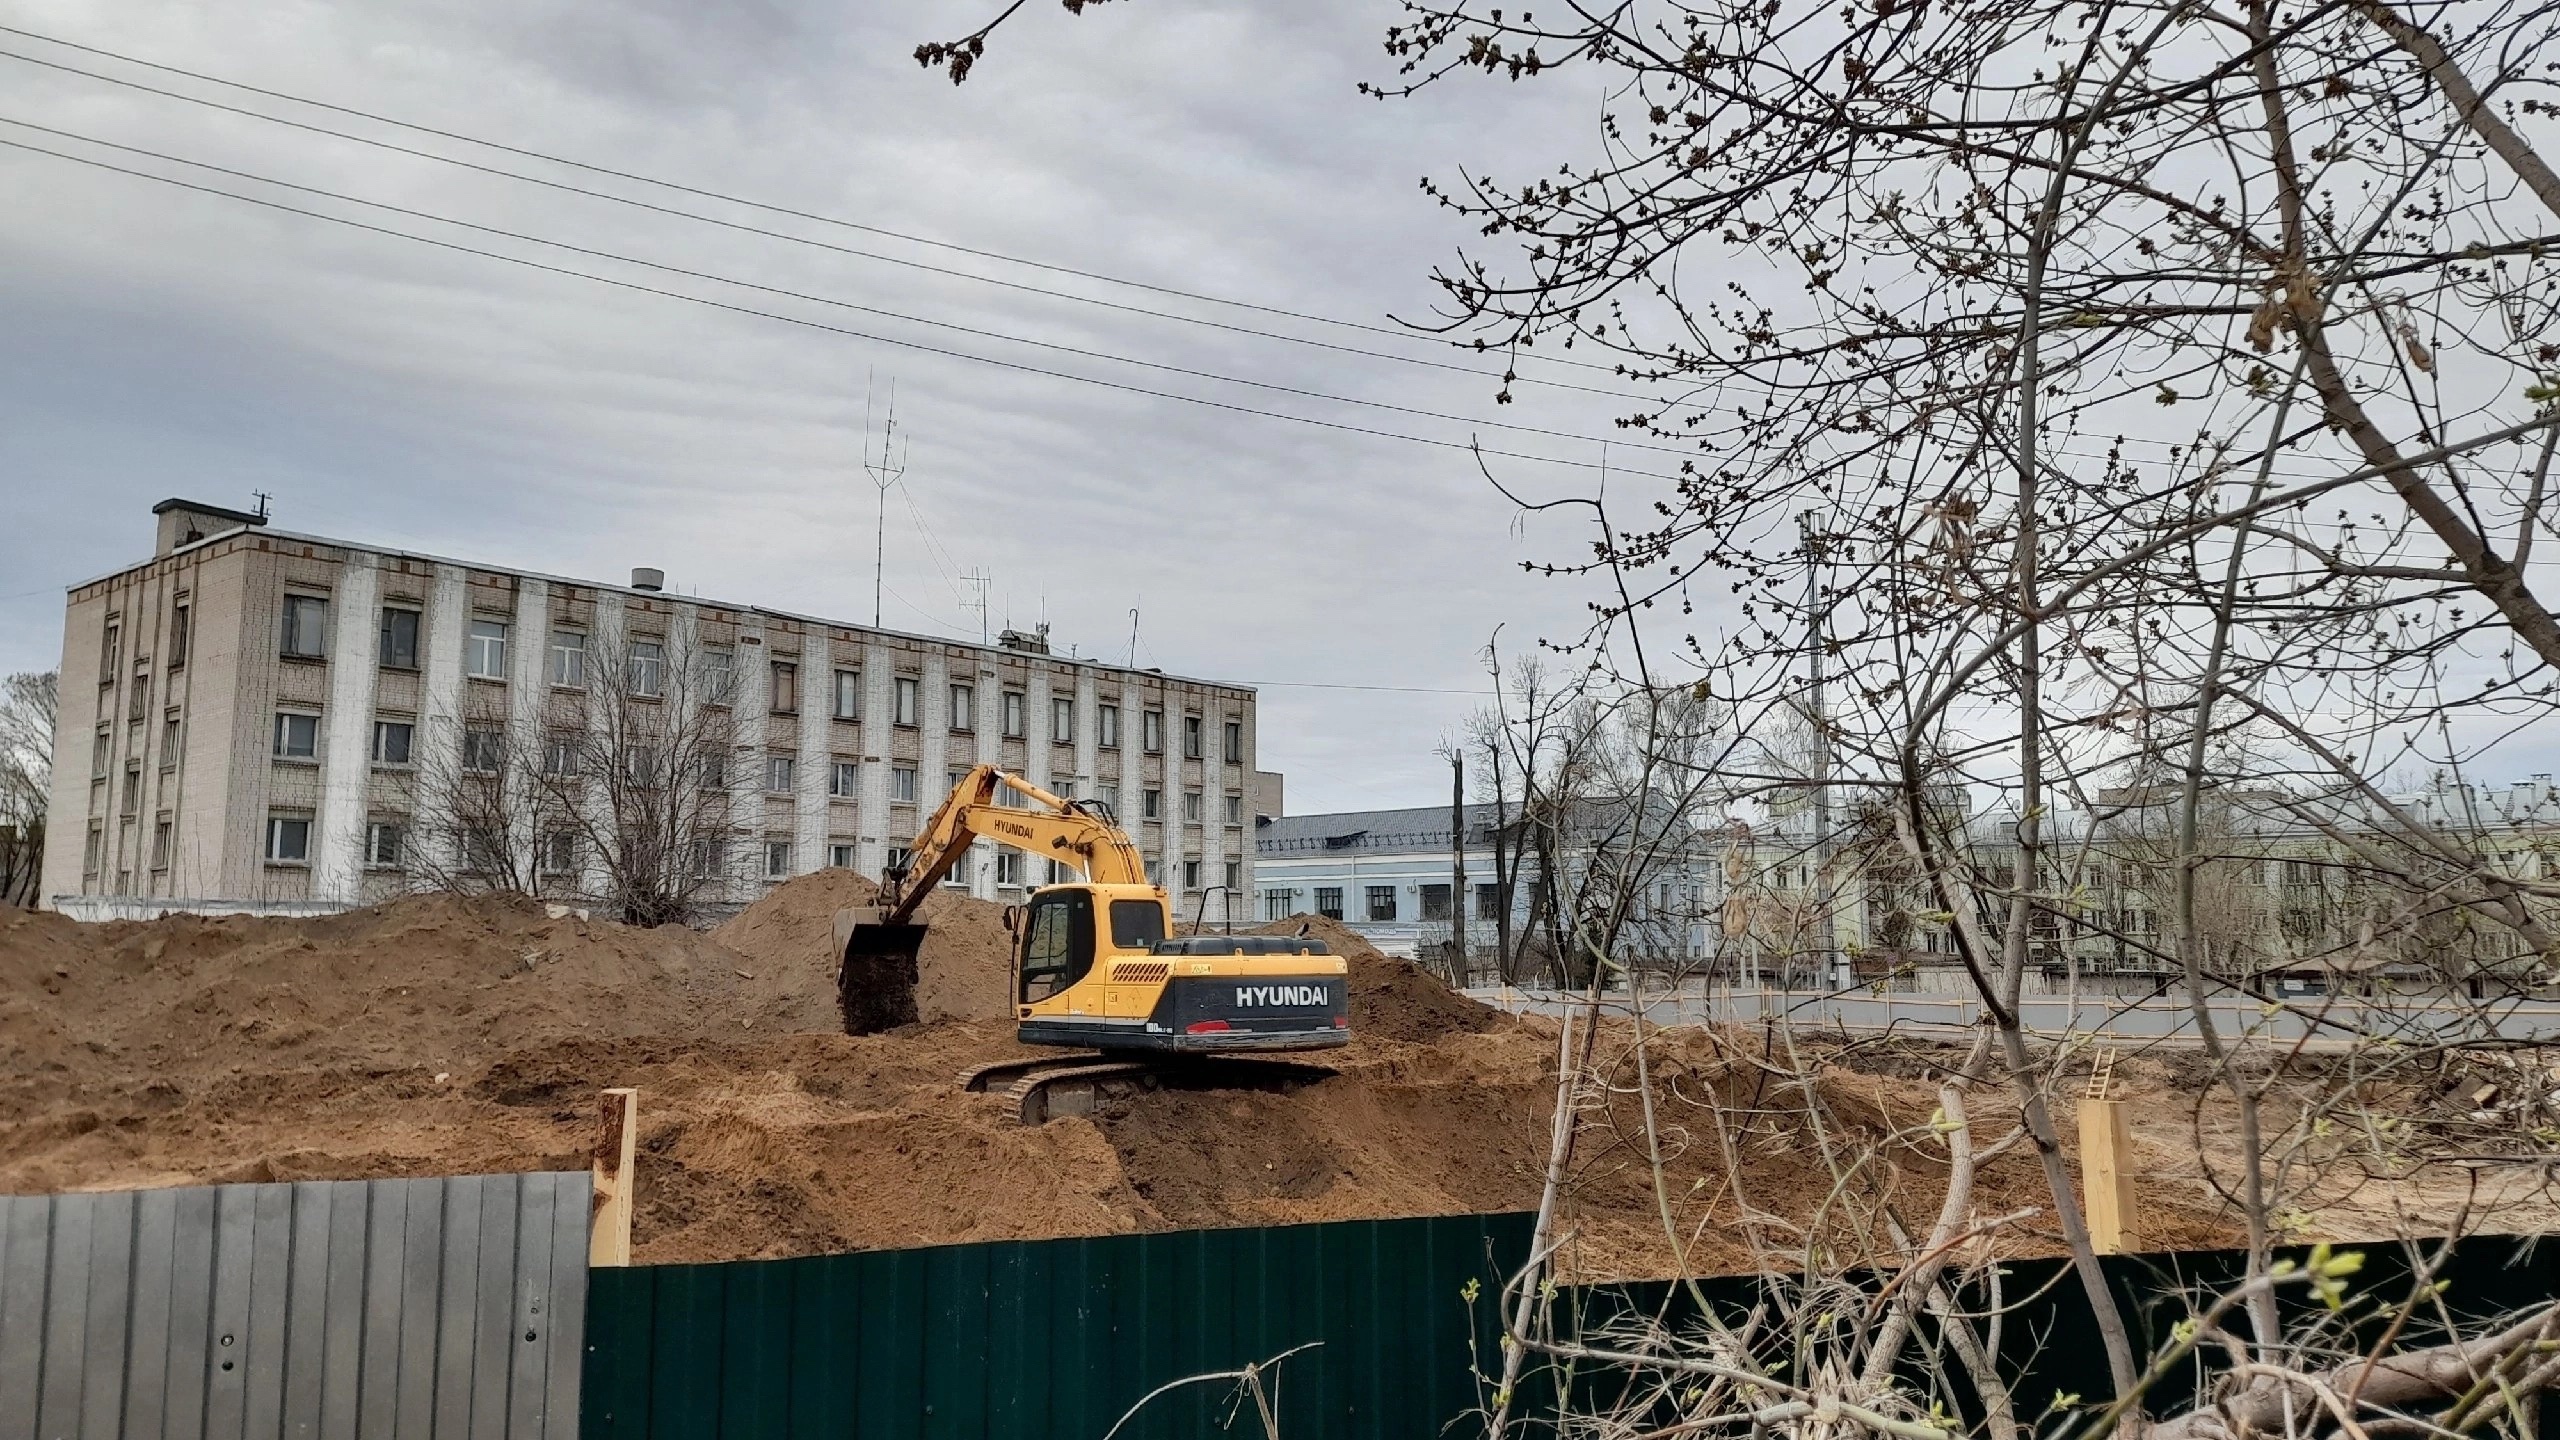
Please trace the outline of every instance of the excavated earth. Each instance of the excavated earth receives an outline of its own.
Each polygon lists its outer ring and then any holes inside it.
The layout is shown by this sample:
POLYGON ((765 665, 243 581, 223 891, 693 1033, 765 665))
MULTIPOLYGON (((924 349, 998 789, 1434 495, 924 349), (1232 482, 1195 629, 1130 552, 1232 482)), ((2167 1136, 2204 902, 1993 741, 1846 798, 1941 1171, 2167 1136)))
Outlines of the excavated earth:
MULTIPOLYGON (((867 882, 836 871, 790 882, 712 933, 555 916, 529 901, 427 895, 324 919, 186 918, 100 925, 0 908, 0 1192, 586 1167, 599 1088, 638 1086, 642 1111, 635 1256, 643 1262, 697 1261, 1011 1238, 1534 1208, 1538 1201, 1555 1095, 1556 1024, 1501 1015, 1323 920, 1307 922, 1351 962, 1355 1043, 1324 1058, 1336 1074, 1275 1089, 1114 1092, 1096 1113, 1027 1128, 954 1081, 966 1065, 1014 1054, 998 908, 946 892, 928 907, 916 1026, 859 1039, 839 1034, 826 952, 834 909, 869 899, 867 882)), ((1563 1213, 1576 1238, 1567 1261, 1584 1275, 1695 1272, 1741 1263, 1746 1233, 1776 1244, 1874 1207, 1842 1203, 1835 1157, 1882 1146, 1904 1224, 1930 1215, 1944 1147, 1923 1143, 1938 1094, 1927 1080, 1817 1065, 1818 1124, 1808 1119, 1806 1087, 1770 1063, 1761 1038, 1696 1029, 1656 1035, 1644 1052, 1661 1108, 1660 1192, 1675 1200, 1681 1244, 1666 1240, 1626 1034, 1604 1026, 1599 1043, 1611 1083, 1590 1093, 1563 1213)), ((2145 1184, 2152 1244, 2223 1244, 2234 1232, 2198 1184, 2170 1177, 2145 1184)), ((2043 1183, 2020 1148, 1985 1168, 1974 1206, 1984 1216, 2037 1206, 2043 1183)), ((2010 1224, 2003 1247, 2030 1252, 2050 1242, 2031 1218, 2010 1224)))

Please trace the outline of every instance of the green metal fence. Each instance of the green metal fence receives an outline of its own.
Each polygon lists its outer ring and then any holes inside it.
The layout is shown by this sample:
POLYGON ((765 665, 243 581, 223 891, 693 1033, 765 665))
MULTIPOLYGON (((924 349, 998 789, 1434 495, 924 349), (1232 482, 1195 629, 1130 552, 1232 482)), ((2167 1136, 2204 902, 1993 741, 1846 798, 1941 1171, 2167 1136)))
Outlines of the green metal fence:
MULTIPOLYGON (((587 1440, 757 1440, 767 1437, 951 1437, 956 1440, 1100 1436, 1148 1391, 1181 1377, 1240 1367, 1307 1345, 1273 1374, 1283 1436, 1425 1440, 1482 1403, 1478 1373, 1498 1369, 1493 1295, 1527 1253, 1530 1215, 1501 1214, 968 1245, 753 1262, 596 1270, 590 1283, 582 1432, 587 1440)), ((1221 1434, 1235 1387, 1202 1384, 1156 1398, 1122 1434, 1135 1438, 1221 1434)), ((1260 1423, 1245 1413, 1230 1433, 1258 1437, 1260 1423)))

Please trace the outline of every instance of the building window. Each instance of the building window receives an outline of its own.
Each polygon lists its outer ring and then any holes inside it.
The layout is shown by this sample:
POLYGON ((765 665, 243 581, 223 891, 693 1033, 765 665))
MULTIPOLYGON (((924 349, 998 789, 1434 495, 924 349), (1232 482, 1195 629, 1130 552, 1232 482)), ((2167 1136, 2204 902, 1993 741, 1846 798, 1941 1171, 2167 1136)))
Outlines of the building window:
POLYGON ((275 716, 273 754, 277 759, 296 760, 316 760, 318 716, 310 713, 280 712, 275 716))
POLYGON ((1283 920, 1296 913, 1293 904, 1294 892, 1286 889, 1275 889, 1262 892, 1263 919, 1271 921, 1283 920))
POLYGON ((99 873, 102 860, 104 839, 103 822, 93 821, 89 827, 84 846, 84 876, 93 877, 99 873))
POLYGON ((630 642, 627 669, 627 684, 633 696, 658 697, 663 693, 665 658, 663 641, 651 639, 638 639, 630 642))
POLYGON ((949 710, 949 729, 956 731, 973 731, 973 709, 974 693, 972 685, 954 684, 948 688, 949 710))
POLYGON ((1444 883, 1425 883, 1420 888, 1420 920, 1427 922, 1446 922, 1452 919, 1451 908, 1451 885, 1444 883))
POLYGON ((128 720, 138 721, 144 718, 149 708, 150 683, 147 665, 139 659, 135 664, 129 689, 128 720))
POLYGON ((378 720, 373 725, 371 759, 375 764, 402 766, 412 763, 415 723, 410 721, 378 720))
POLYGON ((575 873, 579 867, 580 838, 577 832, 569 830, 555 830, 545 835, 542 850, 542 870, 547 875, 563 876, 575 873))
POLYGON ((367 826, 364 861, 367 866, 375 868, 395 868, 401 864, 405 834, 405 827, 398 821, 372 821, 367 826))
POLYGON ((469 624, 466 641, 465 668, 467 674, 475 678, 502 680, 506 677, 509 626, 507 622, 487 619, 474 619, 469 624))
POLYGON ((884 873, 903 872, 909 868, 912 858, 912 851, 908 847, 892 846, 886 850, 884 858, 884 873))
POLYGON ((782 879, 790 876, 792 864, 792 844, 789 840, 768 839, 765 844, 765 875, 771 879, 782 879))
POLYGON ((161 765, 163 769, 174 768, 179 762, 182 737, 182 720, 177 714, 171 714, 164 721, 160 746, 161 765))
POLYGON ((971 884, 973 853, 964 851, 953 863, 941 883, 948 888, 967 889, 971 884))
POLYGON ((1182 818, 1187 823, 1200 823, 1203 817, 1203 801, 1202 792, 1195 790, 1186 790, 1182 798, 1182 818))
POLYGON ((833 761, 830 789, 831 796, 846 799, 859 798, 859 762, 841 760, 833 761))
POLYGON ((792 790, 795 770, 795 758, 788 755, 770 755, 767 760, 765 789, 771 793, 788 793, 792 790))
POLYGON ((798 710, 797 676, 798 666, 796 662, 778 660, 771 662, 771 684, 769 700, 770 712, 776 714, 795 714, 798 710))
POLYGON ((1204 723, 1201 716, 1185 715, 1183 719, 1183 756, 1187 759, 1204 759, 1203 745, 1204 723))
POLYGON ((1201 878, 1201 861, 1188 859, 1182 863, 1182 888, 1188 891, 1195 891, 1200 888, 1201 878))
POLYGON ((919 682, 911 677, 897 677, 894 687, 894 724, 901 726, 912 727, 918 724, 917 717, 919 682))
POLYGON ((1021 738, 1025 735, 1026 721, 1026 699, 1023 692, 1008 690, 1002 693, 1002 707, 1003 735, 1007 738, 1021 738))
POLYGON ((832 843, 829 848, 829 863, 832 868, 851 869, 856 866, 856 846, 851 843, 832 843))
POLYGON ((1099 706, 1097 712, 1097 746, 1102 749, 1117 749, 1119 745, 1119 731, 1120 711, 1117 705, 1104 704, 1099 706))
POLYGON ((141 787, 141 763, 137 760, 127 762, 123 783, 120 813, 126 816, 138 815, 141 787))
MULTIPOLYGON (((964 768, 951 768, 946 771, 946 791, 957 791, 970 772, 964 768)), ((1008 791, 1003 787, 998 787, 996 793, 997 803, 1002 804, 1008 791)))
POLYGON ((170 867, 174 826, 169 819, 160 819, 155 823, 151 847, 150 865, 154 871, 164 871, 170 867))
POLYGON ((1240 720, 1227 720, 1223 727, 1223 757, 1226 764, 1240 765, 1244 762, 1243 728, 1240 720))
POLYGON ((718 835, 695 836, 688 847, 693 878, 706 880, 721 877, 726 869, 726 838, 718 835))
POLYGON ((833 718, 841 720, 854 721, 860 719, 860 674, 859 670, 839 669, 833 673, 833 718))
POLYGON ((309 817, 271 814, 268 819, 265 857, 268 862, 282 864, 308 864, 311 821, 309 817))
MULTIPOLYGON (((327 601, 319 596, 287 595, 283 604, 281 653, 286 657, 318 659, 325 654, 327 601)), ((112 646, 114 636, 112 629, 108 638, 112 646)))
POLYGON ((556 687, 583 689, 586 683, 587 638, 582 632, 555 629, 550 636, 549 683, 556 687))
MULTIPOLYGON (((100 654, 99 682, 102 687, 112 685, 121 666, 121 625, 119 620, 110 617, 102 630, 100 654)), ((292 600, 287 601, 287 618, 290 625, 292 600)))
POLYGON ((1391 921, 1397 919, 1397 900, 1395 887, 1391 885, 1370 885, 1365 888, 1366 905, 1364 910, 1369 921, 1391 921))
POLYGON ((1234 896, 1242 887, 1241 861, 1230 860, 1225 862, 1223 882, 1228 894, 1228 903, 1232 905, 1234 896))
POLYGON ((1152 885, 1161 885, 1162 866, 1160 860, 1151 858, 1144 861, 1144 872, 1147 882, 1152 885))
POLYGON ((378 663, 383 667, 402 670, 415 670, 418 666, 420 613, 414 610, 386 607, 381 611, 378 641, 378 663))
POLYGON ((505 746, 504 731, 493 728, 467 728, 463 735, 462 766, 465 771, 492 775, 501 769, 505 746))
POLYGON ((191 605, 183 600, 174 606, 171 618, 168 651, 168 668, 174 670, 185 666, 191 640, 191 605))
POLYGON ((724 750, 704 749, 696 756, 697 788, 704 791, 718 791, 727 789, 726 769, 728 756, 724 750))
POLYGON ((701 702, 706 705, 726 706, 732 703, 735 683, 735 655, 730 649, 706 647, 698 652, 701 702))
POLYGON ((1504 913, 1503 895, 1505 887, 1497 883, 1479 883, 1474 886, 1474 915, 1477 920, 1488 921, 1498 920, 1504 913))
POLYGON ((1231 825, 1241 825, 1243 821, 1243 797, 1239 794, 1231 794, 1224 796, 1224 823, 1231 825))
POLYGON ((111 740, 109 731, 103 722, 93 737, 92 780, 104 779, 109 774, 111 740))
POLYGON ((893 767, 890 776, 890 799, 894 802, 915 803, 917 796, 917 771, 910 767, 893 767))
POLYGON ((1009 847, 998 851, 995 864, 995 883, 1000 886, 1020 886, 1022 882, 1022 853, 1009 847))
POLYGON ((1075 739, 1075 703, 1072 697, 1052 697, 1051 742, 1057 744, 1072 744, 1075 739))
POLYGON ((1151 709, 1142 713, 1142 742, 1144 752, 1148 754, 1161 754, 1163 749, 1163 711, 1151 709))
POLYGON ((582 738, 572 734, 555 734, 545 738, 541 772, 548 777, 575 777, 581 770, 582 738))
POLYGON ((1156 820, 1161 819, 1162 805, 1162 792, 1158 789, 1149 788, 1142 791, 1141 819, 1156 820))
POLYGON ((1094 799, 1103 806, 1116 819, 1118 819, 1121 794, 1118 784, 1097 784, 1094 799))

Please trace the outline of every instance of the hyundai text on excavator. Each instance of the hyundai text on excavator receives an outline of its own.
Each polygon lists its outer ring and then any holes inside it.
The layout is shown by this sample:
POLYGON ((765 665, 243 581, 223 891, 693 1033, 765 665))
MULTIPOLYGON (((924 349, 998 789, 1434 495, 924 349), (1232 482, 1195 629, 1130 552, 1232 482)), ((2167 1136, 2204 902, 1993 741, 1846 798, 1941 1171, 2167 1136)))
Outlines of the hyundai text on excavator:
POLYGON ((1080 872, 1083 878, 1042 886, 1006 913, 1018 1038, 1027 1045, 1082 1048, 1095 1054, 1007 1061, 974 1068, 962 1078, 971 1090, 1011 1081, 1006 1093, 1030 1123, 1090 1101, 1100 1080, 1135 1078, 1142 1083, 1271 1084, 1323 1075, 1319 1067, 1214 1060, 1242 1052, 1300 1052, 1341 1046, 1350 1039, 1347 963, 1315 938, 1264 936, 1173 936, 1166 894, 1147 878, 1140 853, 1106 807, 1094 801, 1065 799, 991 764, 970 771, 925 825, 901 865, 885 872, 878 906, 839 911, 835 923, 838 995, 847 1033, 872 1033, 916 1020, 917 960, 927 929, 916 917, 923 902, 980 837, 1080 872))

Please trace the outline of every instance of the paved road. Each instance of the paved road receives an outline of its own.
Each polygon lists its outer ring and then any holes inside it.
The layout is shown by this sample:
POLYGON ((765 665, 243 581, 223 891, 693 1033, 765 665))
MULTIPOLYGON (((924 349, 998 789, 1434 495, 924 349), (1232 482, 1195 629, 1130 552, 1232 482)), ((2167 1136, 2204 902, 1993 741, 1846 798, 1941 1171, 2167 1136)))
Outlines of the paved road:
MULTIPOLYGON (((2274 1011, 2252 1000, 2216 999, 2209 1008, 2218 1030, 2226 1036, 2253 1034, 2264 1040, 2347 1040, 2358 1034, 2418 1039, 2483 1036, 2492 1025, 2500 1038, 2560 1041, 2560 1002, 2508 1000, 2461 1003, 2406 1001, 2386 1002, 2305 995, 2274 1011)), ((1647 997, 1646 1015, 1657 1024, 1758 1023, 1765 1017, 1784 1017, 1802 1025, 1869 1031, 1899 1029, 1946 1035, 1966 1034, 1976 1023, 1980 1006, 1968 997, 1848 994, 1692 987, 1647 997)), ((2020 1005, 2027 1028, 2042 1035, 2090 1034, 2130 1042, 2196 1043, 2194 1014, 2184 1001, 2096 998, 2028 997, 2020 1005)), ((1467 994, 1514 1012, 1556 1013, 1578 998, 1543 990, 1478 988, 1467 994)), ((1602 1002, 1621 1015, 1629 1012, 1629 998, 1621 992, 1602 1002)))

